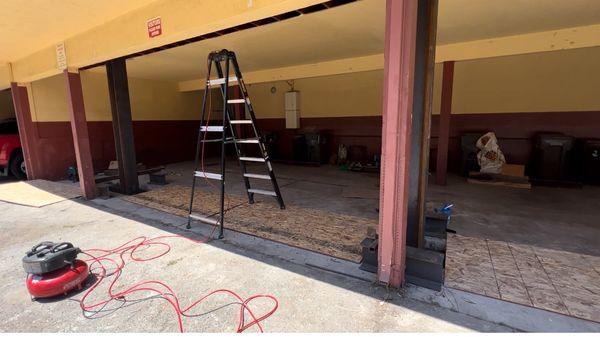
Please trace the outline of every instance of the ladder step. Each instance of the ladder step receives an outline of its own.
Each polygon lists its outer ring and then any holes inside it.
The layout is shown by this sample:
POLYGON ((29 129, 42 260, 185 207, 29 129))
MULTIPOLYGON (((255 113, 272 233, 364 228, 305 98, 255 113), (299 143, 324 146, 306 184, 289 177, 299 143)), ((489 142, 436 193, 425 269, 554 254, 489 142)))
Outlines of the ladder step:
MULTIPOLYGON (((225 84, 226 80, 226 78, 217 78, 208 81, 208 85, 212 86, 216 85, 220 85, 225 84)), ((238 81, 237 77, 233 76, 231 77, 229 77, 229 83, 233 83, 238 81)))
POLYGON ((231 99, 226 102, 229 104, 237 104, 244 103, 247 101, 244 99, 231 99))
POLYGON ((236 139, 236 143, 253 143, 257 144, 259 143, 259 139, 257 138, 254 138, 250 139, 236 139))
POLYGON ((253 193, 266 195, 273 196, 277 196, 277 195, 274 191, 270 191, 258 189, 248 189, 248 192, 253 193))
POLYGON ((212 139, 200 140, 201 143, 211 143, 220 142, 223 140, 220 138, 216 138, 218 139, 212 139))
POLYGON ((205 172, 199 171, 195 171, 194 175, 197 177, 207 178, 209 179, 222 180, 222 175, 220 174, 205 172))
POLYGON ((205 216, 193 213, 192 213, 188 215, 190 218, 203 222, 214 225, 216 226, 220 224, 220 221, 216 219, 215 219, 205 216))
POLYGON ((201 131, 206 132, 223 132, 224 129, 223 126, 201 126, 201 131))
MULTIPOLYGON (((203 143, 215 143, 222 142, 222 139, 220 138, 217 138, 213 139, 205 139, 207 140, 201 139, 200 142, 203 143)), ((227 144, 231 142, 233 138, 229 137, 227 137, 225 143, 227 144)))
POLYGON ((265 160, 264 158, 256 157, 239 157, 239 160, 246 161, 261 162, 265 162, 265 160))
POLYGON ((253 178, 258 179, 271 180, 271 179, 269 175, 255 174, 249 173, 245 173, 243 176, 247 178, 253 178))
POLYGON ((233 124, 252 124, 252 120, 231 120, 230 123, 233 124))

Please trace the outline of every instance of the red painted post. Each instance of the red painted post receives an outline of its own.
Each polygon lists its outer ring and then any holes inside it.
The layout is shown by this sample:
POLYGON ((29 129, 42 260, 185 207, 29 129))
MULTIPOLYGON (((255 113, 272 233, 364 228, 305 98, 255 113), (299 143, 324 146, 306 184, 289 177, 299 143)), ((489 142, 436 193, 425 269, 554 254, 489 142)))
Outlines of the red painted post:
POLYGON ((417 20, 417 0, 386 0, 386 33, 385 37, 382 144, 379 231, 379 257, 378 276, 380 281, 399 288, 404 282, 407 216, 407 203, 409 184, 408 176, 410 153, 412 107, 414 80, 414 68, 417 20))
POLYGON ((36 127, 32 120, 28 95, 26 87, 20 86, 13 82, 11 85, 11 92, 16 115, 22 149, 26 167, 27 177, 30 180, 37 179, 41 176, 40 163, 37 147, 39 139, 36 127))
POLYGON ((66 89, 67 89, 67 103, 70 117, 70 121, 77 163, 80 186, 83 196, 88 200, 96 197, 96 190, 92 160, 91 151, 89 141, 88 130, 85 112, 81 82, 79 73, 71 73, 66 70, 62 73, 64 73, 66 89))
POLYGON ((452 103, 453 80, 454 68, 454 61, 447 61, 443 63, 443 73, 440 114, 439 123, 438 140, 436 166, 435 183, 438 185, 446 185, 448 154, 450 126, 452 103))

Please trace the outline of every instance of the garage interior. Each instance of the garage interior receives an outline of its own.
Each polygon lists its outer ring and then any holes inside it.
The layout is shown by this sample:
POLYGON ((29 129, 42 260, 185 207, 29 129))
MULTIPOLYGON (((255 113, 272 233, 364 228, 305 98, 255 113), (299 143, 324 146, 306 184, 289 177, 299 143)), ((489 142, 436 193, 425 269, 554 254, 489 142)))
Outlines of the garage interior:
MULTIPOLYGON (((362 259, 361 242, 378 224, 385 19, 385 0, 367 0, 344 3, 295 16, 276 18, 267 24, 214 36, 172 48, 122 59, 128 78, 135 160, 148 168, 163 166, 168 185, 153 185, 145 174, 139 177, 141 193, 119 196, 125 200, 186 217, 201 107, 205 58, 210 51, 226 48, 236 52, 262 132, 274 164, 274 168, 287 208, 281 211, 272 198, 257 196, 257 203, 248 205, 243 182, 233 151, 228 151, 226 228, 356 262, 362 259), (299 113, 285 116, 285 92, 299 91, 299 113)), ((445 286, 600 323, 600 215, 599 160, 600 100, 597 94, 600 78, 600 47, 556 47, 556 51, 521 52, 468 59, 437 59, 434 70, 431 125, 429 158, 426 200, 429 209, 453 204, 445 254, 445 286), (469 171, 476 170, 468 150, 475 138, 488 131, 495 132, 507 162, 519 172, 479 181, 468 179, 469 171), (545 138, 552 151, 540 150, 545 138)), ((548 0, 539 2, 514 1, 514 7, 489 1, 479 4, 465 1, 440 1, 437 37, 438 49, 449 45, 459 51, 463 42, 526 35, 600 23, 600 3, 582 0, 578 6, 548 0), (461 12, 465 5, 473 9, 471 14, 461 12)), ((29 87, 32 116, 40 141, 40 157, 48 179, 65 179, 69 166, 75 166, 75 154, 63 149, 74 148, 61 75, 32 82, 29 87)), ((100 178, 116 158, 107 72, 104 64, 80 71, 94 169, 100 178)), ((209 186, 201 186, 197 206, 210 214, 217 212, 217 192, 209 186)), ((216 148, 207 148, 206 167, 219 168, 216 148)), ((221 113, 222 106, 215 105, 213 112, 221 113)), ((216 103, 220 94, 212 92, 216 103)))

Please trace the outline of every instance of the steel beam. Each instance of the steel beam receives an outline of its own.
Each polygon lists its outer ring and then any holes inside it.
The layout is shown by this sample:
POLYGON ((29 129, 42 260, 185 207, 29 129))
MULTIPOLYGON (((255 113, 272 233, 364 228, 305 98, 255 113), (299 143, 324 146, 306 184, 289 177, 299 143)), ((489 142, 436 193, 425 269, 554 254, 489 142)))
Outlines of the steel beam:
POLYGON ((431 109, 432 107, 433 76, 435 61, 435 41, 437 21, 437 0, 418 0, 418 9, 415 62, 415 73, 413 97, 411 147, 411 160, 409 164, 409 182, 407 237, 407 242, 409 246, 419 247, 423 242, 423 216, 425 209, 425 186, 427 182, 431 109))
POLYGON ((106 65, 113 126, 113 130, 115 141, 115 146, 116 158, 118 162, 120 183, 121 192, 128 195, 136 194, 140 191, 137 170, 136 156, 133 132, 128 82, 125 58, 119 58, 107 62, 106 65))
POLYGON ((84 198, 89 200, 95 198, 97 194, 94 176, 94 171, 92 161, 91 149, 89 141, 88 129, 85 112, 80 73, 72 73, 65 70, 63 71, 67 93, 67 104, 68 108, 78 171, 80 187, 84 198))
POLYGON ((386 20, 384 62, 384 78, 382 132, 382 162, 381 175, 379 233, 379 256, 378 277, 380 281, 395 287, 403 286, 405 269, 407 213, 409 182, 409 168, 411 145, 412 114, 417 13, 417 0, 386 0, 386 20))
POLYGON ((443 63, 443 73, 440 114, 439 121, 438 142, 437 151, 436 168, 435 183, 438 185, 445 185, 446 183, 448 152, 451 116, 454 67, 454 61, 447 61, 443 63))

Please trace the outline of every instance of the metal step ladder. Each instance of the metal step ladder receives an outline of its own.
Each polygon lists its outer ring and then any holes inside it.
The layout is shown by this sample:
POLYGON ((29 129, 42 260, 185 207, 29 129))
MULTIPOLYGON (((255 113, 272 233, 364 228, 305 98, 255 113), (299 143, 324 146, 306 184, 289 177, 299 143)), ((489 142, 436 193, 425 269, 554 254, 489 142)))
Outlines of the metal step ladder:
POLYGON ((204 93, 201 119, 195 157, 195 163, 189 209, 187 229, 191 228, 191 221, 195 220, 219 226, 218 238, 222 238, 223 234, 225 190, 225 165, 226 161, 225 144, 233 144, 238 158, 250 205, 254 203, 254 195, 259 194, 275 197, 281 209, 286 209, 273 169, 269 156, 256 124, 255 114, 234 52, 224 49, 220 51, 211 52, 208 56, 206 85, 204 93), (206 179, 215 180, 220 183, 220 212, 211 216, 202 215, 193 211, 194 194, 197 179, 206 179), (215 142, 221 144, 220 173, 200 171, 200 156, 204 156, 204 148, 203 143, 215 142), (208 95, 213 87, 219 87, 223 100, 223 107, 222 125, 211 125, 206 112, 208 95), (231 113, 234 105, 245 105, 250 119, 236 119, 231 113), (263 163, 266 169, 266 174, 251 173, 246 170, 248 162, 263 163), (270 181, 272 186, 272 190, 265 190, 251 187, 251 179, 270 181), (236 133, 236 127, 240 128, 245 126, 251 128, 252 137, 246 138, 240 138, 236 133), (230 91, 229 84, 238 83, 241 98, 230 98, 230 91), (245 150, 252 146, 260 154, 257 156, 249 156, 245 150), (220 133, 221 137, 209 139, 206 136, 211 133, 220 133), (216 68, 217 78, 211 78, 212 65, 216 68), (233 67, 233 74, 229 73, 233 67))

